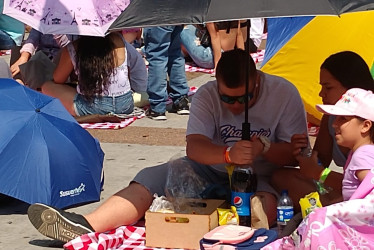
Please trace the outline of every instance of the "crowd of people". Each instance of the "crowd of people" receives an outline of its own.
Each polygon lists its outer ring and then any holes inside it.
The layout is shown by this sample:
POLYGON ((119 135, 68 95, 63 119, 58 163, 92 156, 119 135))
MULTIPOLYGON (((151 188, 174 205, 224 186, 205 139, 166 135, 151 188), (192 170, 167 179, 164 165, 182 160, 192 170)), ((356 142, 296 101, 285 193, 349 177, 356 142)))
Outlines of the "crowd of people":
MULTIPOLYGON (((146 95, 150 106, 146 113, 148 117, 155 120, 166 120, 166 102, 170 98, 173 103, 169 112, 174 112, 180 115, 188 115, 190 106, 188 96, 189 89, 185 72, 185 57, 190 57, 200 66, 206 68, 215 68, 221 56, 221 52, 239 48, 244 49, 245 45, 248 21, 244 20, 210 23, 201 28, 205 33, 208 43, 200 43, 200 38, 197 26, 191 25, 168 26, 145 28, 127 29, 109 34, 105 37, 93 37, 59 34, 43 34, 34 29, 29 30, 27 38, 22 42, 25 33, 25 29, 22 23, 17 32, 9 31, 4 28, 6 24, 0 26, 5 38, 1 38, 0 50, 11 50, 10 72, 12 77, 20 83, 46 94, 59 99, 70 113, 75 117, 79 117, 78 121, 82 121, 82 116, 115 114, 126 115, 131 114, 134 108, 134 94, 146 95), (136 53, 135 46, 142 53, 136 53), (146 60, 141 59, 143 53, 146 60), (90 44, 87 50, 85 44, 90 44)), ((250 52, 256 51, 261 41, 261 36, 264 30, 264 19, 256 18, 251 20, 251 27, 250 52)), ((20 22, 4 15, 0 15, 10 22, 20 22)), ((3 67, 5 76, 9 77, 9 71, 3 67)))
MULTIPOLYGON (((249 43, 245 41, 248 24, 261 33, 264 29, 264 19, 254 19, 250 22, 240 21, 209 23, 204 27, 188 25, 153 27, 122 32, 113 32, 104 37, 85 37, 73 38, 61 35, 49 35, 48 39, 34 38, 42 35, 33 29, 21 49, 20 57, 10 67, 8 72, 14 77, 20 72, 19 66, 29 61, 35 51, 40 50, 56 63, 51 78, 35 88, 43 93, 58 98, 73 117, 97 114, 131 114, 134 109, 133 92, 147 92, 150 106, 147 112, 148 117, 155 120, 166 120, 166 103, 169 97, 173 101, 171 112, 189 116, 186 135, 186 156, 177 160, 177 168, 190 169, 196 178, 204 182, 205 198, 225 198, 230 189, 226 165, 252 166, 257 176, 257 194, 262 197, 263 205, 270 227, 276 223, 277 198, 282 190, 287 189, 295 205, 296 212, 300 211, 297 200, 316 190, 315 183, 332 161, 344 169, 343 174, 332 172, 328 175, 325 184, 331 188, 330 192, 320 196, 324 206, 350 199, 373 165, 374 135, 373 121, 374 95, 374 81, 367 65, 360 55, 350 51, 339 52, 328 57, 320 66, 320 78, 322 105, 317 105, 317 109, 324 114, 321 121, 319 133, 310 155, 303 153, 310 147, 305 109, 300 95, 296 87, 286 79, 257 70, 252 58, 245 50, 245 44, 249 44, 249 51, 256 51, 261 40, 254 34, 249 43), (189 90, 185 70, 185 56, 189 56, 198 66, 215 69, 215 78, 200 87, 190 103, 187 95, 189 90), (248 100, 248 120, 251 125, 250 140, 242 140, 245 103, 248 100), (148 62, 148 72, 143 58, 131 43, 139 38, 139 32, 143 32, 145 57, 148 62), (214 191, 218 188, 225 191, 223 195, 214 191), (248 93, 246 86, 249 77, 248 93)), ((142 169, 127 186, 109 198, 95 210, 85 215, 73 214, 42 204, 32 204, 28 211, 31 223, 44 235, 67 242, 87 232, 105 232, 123 225, 129 225, 141 219, 153 201, 155 194, 164 195, 170 163, 142 169), (42 216, 46 211, 55 216, 53 221, 42 216), (49 227, 60 228, 70 233, 63 233, 58 230, 48 230, 49 227)), ((21 45, 18 39, 0 43, 1 49, 8 49, 21 45)), ((27 85, 22 78, 19 83, 27 85)))

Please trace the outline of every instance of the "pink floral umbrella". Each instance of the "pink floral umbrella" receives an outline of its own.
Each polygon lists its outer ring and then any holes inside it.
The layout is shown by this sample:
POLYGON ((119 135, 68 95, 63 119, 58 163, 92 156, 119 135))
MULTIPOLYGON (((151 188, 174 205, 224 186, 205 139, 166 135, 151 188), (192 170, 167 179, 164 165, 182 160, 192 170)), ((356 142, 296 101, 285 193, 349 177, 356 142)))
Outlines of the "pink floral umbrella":
POLYGON ((4 0, 4 8, 3 13, 12 17, 32 27, 45 34, 73 34, 78 35, 105 36, 109 27, 114 21, 129 4, 131 0, 4 0))

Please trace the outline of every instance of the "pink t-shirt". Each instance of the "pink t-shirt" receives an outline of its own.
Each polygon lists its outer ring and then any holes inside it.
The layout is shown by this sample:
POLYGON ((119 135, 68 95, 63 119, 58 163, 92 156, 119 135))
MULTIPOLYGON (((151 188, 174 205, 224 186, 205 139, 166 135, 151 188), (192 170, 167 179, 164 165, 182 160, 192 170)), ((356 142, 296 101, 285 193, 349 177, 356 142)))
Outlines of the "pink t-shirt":
POLYGON ((356 171, 361 170, 371 170, 374 166, 374 145, 363 145, 357 149, 354 153, 350 152, 346 164, 344 168, 344 177, 342 183, 342 194, 344 200, 348 200, 356 190, 361 183, 356 176, 356 171))

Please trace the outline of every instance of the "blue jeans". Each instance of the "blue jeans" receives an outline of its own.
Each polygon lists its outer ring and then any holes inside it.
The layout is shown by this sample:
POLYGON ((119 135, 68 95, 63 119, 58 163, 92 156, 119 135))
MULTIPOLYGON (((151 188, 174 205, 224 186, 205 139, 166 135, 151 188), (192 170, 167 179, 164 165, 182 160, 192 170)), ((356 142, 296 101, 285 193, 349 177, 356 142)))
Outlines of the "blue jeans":
POLYGON ((169 95, 173 102, 177 102, 181 97, 187 95, 189 90, 186 78, 185 69, 185 61, 181 51, 181 45, 180 34, 183 28, 182 26, 164 26, 162 27, 157 27, 145 28, 143 32, 145 47, 145 53, 148 63, 149 61, 148 74, 148 82, 147 91, 149 98, 151 108, 154 112, 163 113, 166 111, 166 102, 169 95), (169 75, 169 82, 170 92, 168 95, 167 86, 167 75, 169 75))
POLYGON ((16 44, 12 38, 5 32, 1 30, 0 31, 0 50, 9 50, 16 46, 16 44))
POLYGON ((129 114, 133 112, 134 108, 134 104, 132 92, 130 91, 120 96, 114 97, 107 96, 99 97, 94 98, 93 102, 89 102, 80 94, 76 94, 74 100, 74 104, 76 115, 79 116, 95 114, 100 114, 105 115, 110 113, 115 114, 129 114))
POLYGON ((200 67, 210 69, 214 68, 214 60, 212 51, 211 47, 205 47, 201 45, 200 44, 199 38, 195 35, 196 33, 196 27, 193 25, 186 25, 182 32, 181 33, 181 41, 183 46, 184 46, 192 60, 200 67))

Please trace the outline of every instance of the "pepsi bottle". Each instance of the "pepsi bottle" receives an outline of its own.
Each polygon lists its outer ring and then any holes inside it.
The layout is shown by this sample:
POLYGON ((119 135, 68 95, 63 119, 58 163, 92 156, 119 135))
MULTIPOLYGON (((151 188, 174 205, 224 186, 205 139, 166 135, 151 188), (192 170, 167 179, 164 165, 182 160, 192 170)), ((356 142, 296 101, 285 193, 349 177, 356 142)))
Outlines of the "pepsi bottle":
POLYGON ((236 167, 232 174, 231 181, 231 204, 236 207, 237 212, 239 217, 239 225, 251 227, 251 209, 250 204, 251 196, 256 192, 257 182, 256 176, 253 172, 252 168, 242 168, 236 167))

